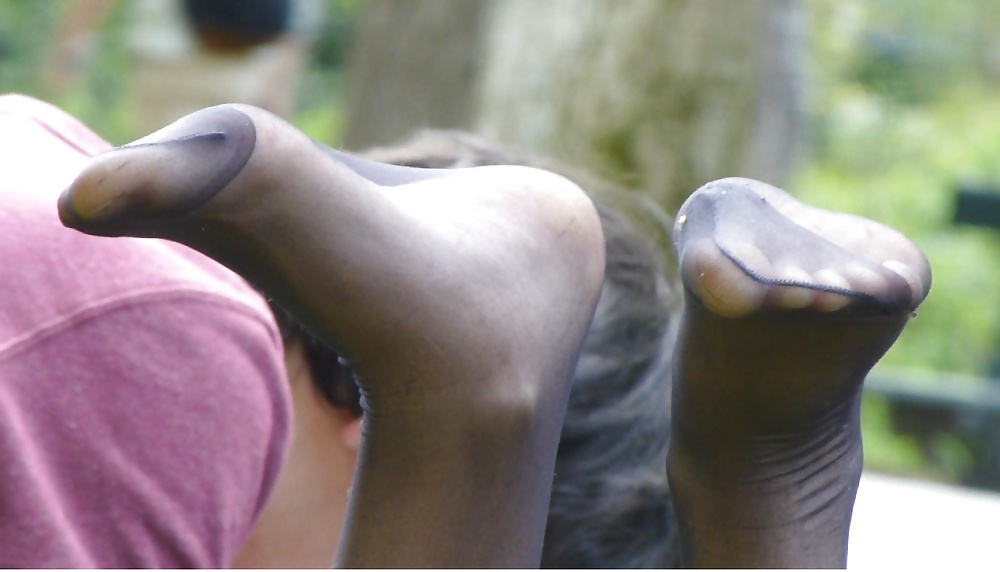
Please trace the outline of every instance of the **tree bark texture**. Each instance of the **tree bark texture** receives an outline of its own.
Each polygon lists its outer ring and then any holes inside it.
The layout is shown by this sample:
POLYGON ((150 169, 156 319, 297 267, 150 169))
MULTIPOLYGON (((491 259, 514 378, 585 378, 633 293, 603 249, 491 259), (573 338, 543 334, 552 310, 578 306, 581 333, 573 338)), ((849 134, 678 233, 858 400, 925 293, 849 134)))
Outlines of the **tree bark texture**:
POLYGON ((343 141, 348 148, 359 149, 392 143, 424 127, 467 129, 474 114, 480 74, 482 41, 481 23, 489 3, 482 0, 435 0, 420 2, 409 0, 371 0, 366 2, 358 26, 347 72, 347 116, 343 141))
POLYGON ((747 176, 782 185, 801 141, 801 84, 804 49, 802 8, 798 0, 444 0, 415 4, 398 0, 369 0, 361 26, 349 80, 347 146, 356 147, 390 143, 421 127, 472 129, 527 151, 539 152, 646 194, 672 213, 698 185, 726 176, 747 176))

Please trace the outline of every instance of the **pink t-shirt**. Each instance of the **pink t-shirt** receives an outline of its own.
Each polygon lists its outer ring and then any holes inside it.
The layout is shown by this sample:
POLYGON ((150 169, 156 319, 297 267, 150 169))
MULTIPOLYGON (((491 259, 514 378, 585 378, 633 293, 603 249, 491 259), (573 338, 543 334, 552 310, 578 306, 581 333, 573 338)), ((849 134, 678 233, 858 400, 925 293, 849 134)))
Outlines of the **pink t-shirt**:
POLYGON ((226 567, 246 538, 276 479, 288 444, 291 409, 279 335, 265 302, 236 275, 190 249, 160 240, 92 237, 62 227, 56 214, 56 199, 90 156, 109 147, 105 142, 60 110, 24 96, 0 96, 0 567, 226 567))

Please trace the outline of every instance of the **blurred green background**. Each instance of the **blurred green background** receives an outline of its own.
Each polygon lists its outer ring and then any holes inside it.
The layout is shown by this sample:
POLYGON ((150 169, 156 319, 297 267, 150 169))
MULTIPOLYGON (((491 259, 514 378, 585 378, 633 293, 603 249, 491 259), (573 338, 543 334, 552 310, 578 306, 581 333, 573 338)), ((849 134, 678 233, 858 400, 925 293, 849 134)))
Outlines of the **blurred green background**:
MULTIPOLYGON (((956 185, 963 183, 1000 186, 1000 39, 1000 3, 983 0, 940 2, 929 0, 812 0, 806 3, 808 44, 808 144, 789 188, 805 201, 821 207, 854 213, 889 224, 915 240, 930 258, 935 273, 932 295, 876 372, 906 371, 909 379, 928 384, 985 385, 1000 342, 1000 242, 996 230, 956 226, 953 222, 956 185)), ((67 0, 0 0, 0 91, 30 94, 65 108, 116 145, 129 141, 132 119, 127 85, 128 63, 123 34, 123 9, 116 10, 99 34, 77 85, 62 93, 46 92, 40 77, 58 14, 67 0)), ((365 0, 330 1, 299 97, 293 122, 314 138, 332 145, 339 144, 343 125, 344 69, 354 27, 365 0)), ((863 414, 868 468, 960 483, 975 463, 975 453, 963 440, 940 434, 929 441, 895 434, 887 399, 872 395, 865 401, 863 414)))

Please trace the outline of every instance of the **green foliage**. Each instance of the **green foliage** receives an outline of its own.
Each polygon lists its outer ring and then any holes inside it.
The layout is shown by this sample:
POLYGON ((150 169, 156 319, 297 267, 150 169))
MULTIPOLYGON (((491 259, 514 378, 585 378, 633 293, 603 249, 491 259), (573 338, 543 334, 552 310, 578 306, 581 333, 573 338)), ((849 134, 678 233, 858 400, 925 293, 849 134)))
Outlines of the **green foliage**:
POLYGON ((327 13, 313 48, 315 66, 322 69, 340 69, 345 63, 348 48, 353 41, 354 24, 363 2, 362 0, 337 0, 327 2, 327 13))
POLYGON ((42 67, 46 53, 46 48, 55 14, 62 3, 48 1, 38 2, 29 2, 14 0, 0 0, 0 93, 11 92, 35 93, 38 85, 38 70, 42 67))
MULTIPOLYGON (((995 81, 990 62, 996 52, 994 15, 1000 4, 977 0, 947 4, 930 0, 826 0, 813 3, 812 98, 813 154, 791 186, 802 200, 821 207, 855 213, 893 226, 917 242, 929 257, 935 278, 930 297, 881 364, 891 367, 986 375, 1000 346, 1000 231, 954 226, 955 187, 965 180, 1000 187, 1000 106, 996 106, 995 81)), ((892 434, 886 404, 867 397, 863 410, 867 466, 898 472, 920 472, 934 478, 958 480, 973 462, 965 445, 945 436, 921 448, 909 439, 892 434)))
MULTIPOLYGON (((1000 264, 990 263, 1000 258, 1000 235, 991 230, 954 227, 952 220, 957 183, 967 180, 1000 184, 1000 114, 982 74, 975 73, 974 61, 956 59, 947 85, 935 87, 936 96, 904 94, 862 81, 856 71, 867 66, 880 66, 863 47, 863 39, 873 33, 918 35, 902 36, 917 44, 916 55, 921 54, 920 42, 944 43, 948 39, 956 42, 976 20, 966 11, 955 16, 952 9, 926 6, 904 8, 904 3, 887 0, 866 4, 849 0, 818 4, 815 63, 816 84, 825 88, 815 96, 812 119, 817 137, 812 160, 803 166, 793 186, 799 197, 815 205, 869 217, 899 229, 922 246, 934 269, 934 287, 920 314, 883 362, 889 365, 984 375, 996 351, 1000 329, 1000 264), (945 14, 933 20, 934 9, 945 14)), ((938 83, 938 77, 930 74, 915 76, 924 83, 938 83)))
POLYGON ((889 404, 883 399, 868 397, 863 401, 861 414, 865 453, 865 464, 867 468, 900 475, 915 475, 926 474, 926 462, 919 446, 915 439, 895 436, 889 422, 889 404))

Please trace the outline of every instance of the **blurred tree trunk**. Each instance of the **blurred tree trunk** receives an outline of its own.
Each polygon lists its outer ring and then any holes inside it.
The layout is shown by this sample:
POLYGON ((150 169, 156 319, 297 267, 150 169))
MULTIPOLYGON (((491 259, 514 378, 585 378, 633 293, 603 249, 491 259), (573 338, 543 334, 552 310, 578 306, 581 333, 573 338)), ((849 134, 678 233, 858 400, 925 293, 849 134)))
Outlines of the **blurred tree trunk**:
POLYGON ((783 184, 801 139, 801 79, 804 47, 802 8, 797 0, 441 0, 416 4, 398 0, 368 0, 349 77, 347 145, 354 148, 391 142, 420 127, 470 128, 526 150, 540 152, 629 187, 642 189, 671 212, 699 185, 719 177, 741 175, 783 184))
POLYGON ((406 0, 371 0, 366 2, 358 26, 347 72, 347 118, 343 139, 347 148, 358 149, 394 142, 423 127, 468 129, 474 113, 482 45, 481 22, 489 4, 481 0, 436 0, 425 2, 406 0))

